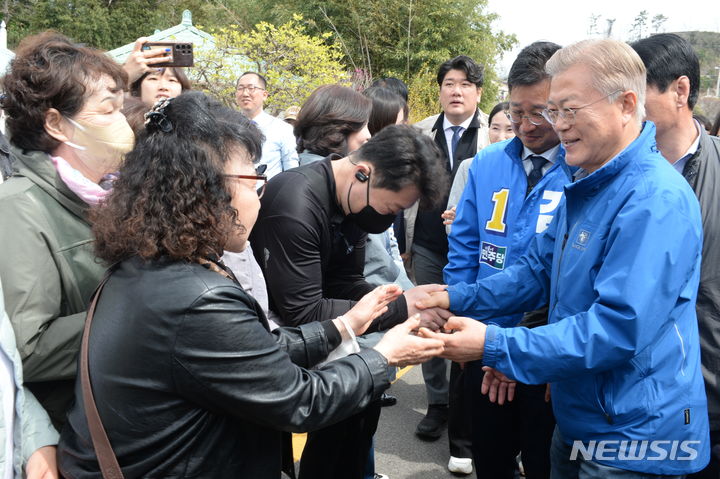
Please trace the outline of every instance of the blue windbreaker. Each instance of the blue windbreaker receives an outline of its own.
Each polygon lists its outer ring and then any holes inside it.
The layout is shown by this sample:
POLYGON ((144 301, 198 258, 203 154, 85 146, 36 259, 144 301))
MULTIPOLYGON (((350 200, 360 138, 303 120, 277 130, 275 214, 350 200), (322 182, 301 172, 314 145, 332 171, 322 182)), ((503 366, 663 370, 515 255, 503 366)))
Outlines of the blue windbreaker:
POLYGON ((687 183, 656 150, 654 125, 647 121, 639 137, 617 156, 594 173, 566 187, 564 200, 546 234, 536 235, 527 254, 510 267, 465 289, 449 287, 451 309, 467 311, 480 318, 491 318, 499 311, 528 311, 550 299, 549 324, 534 329, 487 327, 484 363, 525 384, 551 383, 554 411, 559 429, 568 442, 582 441, 594 461, 615 467, 647 473, 677 475, 700 471, 709 461, 709 437, 707 407, 700 365, 700 353, 695 304, 699 279, 702 238, 700 211, 697 200, 687 183), (593 449, 602 440, 602 452, 593 449), (624 454, 613 453, 612 449, 624 449, 624 454))
MULTIPOLYGON (((444 280, 446 284, 463 288, 462 283, 472 283, 501 271, 518 260, 526 251, 533 237, 547 228, 561 201, 564 185, 571 181, 571 171, 564 161, 564 151, 561 147, 554 163, 526 198, 527 175, 522 162, 523 143, 517 137, 510 140, 493 144, 478 152, 469 170, 467 183, 457 207, 456 216, 449 237, 448 263, 444 270, 444 280)), ((504 326, 515 326, 522 318, 522 313, 507 316, 495 317, 490 322, 504 326)), ((456 314, 472 316, 469 312, 458 310, 456 314)))

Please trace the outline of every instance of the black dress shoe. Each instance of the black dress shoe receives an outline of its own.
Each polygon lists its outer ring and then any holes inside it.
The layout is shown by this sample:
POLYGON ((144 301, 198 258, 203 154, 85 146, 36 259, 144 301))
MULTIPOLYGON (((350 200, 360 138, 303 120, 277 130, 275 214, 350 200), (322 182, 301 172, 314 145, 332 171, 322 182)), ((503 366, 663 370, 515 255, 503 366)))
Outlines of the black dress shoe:
POLYGON ((386 393, 383 393, 379 399, 381 407, 387 407, 395 405, 397 403, 397 399, 396 397, 386 393))
POLYGON ((416 429, 415 434, 422 439, 432 441, 439 439, 447 423, 448 417, 448 406, 443 404, 430 404, 428 408, 426 416, 421 420, 416 429))

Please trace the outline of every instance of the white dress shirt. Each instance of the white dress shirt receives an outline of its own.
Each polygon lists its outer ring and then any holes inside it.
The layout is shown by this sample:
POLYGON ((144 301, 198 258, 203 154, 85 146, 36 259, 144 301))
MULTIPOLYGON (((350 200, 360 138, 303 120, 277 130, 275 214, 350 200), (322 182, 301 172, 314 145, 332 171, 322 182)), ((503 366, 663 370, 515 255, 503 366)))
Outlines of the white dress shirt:
POLYGON ((454 161, 453 155, 452 144, 452 138, 454 133, 452 127, 457 126, 463 127, 460 132, 460 138, 464 134, 467 129, 475 116, 475 111, 474 113, 459 125, 454 125, 450 123, 446 116, 444 116, 443 123, 443 131, 444 131, 447 144, 447 149, 450 163, 450 167, 452 170, 454 161))
POLYGON ((269 179, 281 172, 299 166, 298 154, 296 148, 296 140, 293 133, 293 127, 286 122, 268 114, 263 111, 253 119, 265 137, 262 147, 262 157, 259 162, 268 166, 265 173, 269 179))
POLYGON ((524 146, 523 148, 522 155, 523 167, 527 175, 530 175, 533 168, 531 156, 540 156, 544 158, 548 161, 542 168, 542 174, 545 175, 547 171, 551 168, 555 161, 559 152, 560 144, 558 143, 557 145, 541 153, 535 153, 524 146))
POLYGON ((697 133, 696 139, 690 146, 686 153, 674 163, 673 162, 673 167, 681 174, 683 173, 684 167, 687 162, 697 151, 699 147, 699 143, 701 134, 700 128, 701 128, 700 124, 695 120, 693 120, 695 124, 697 133))

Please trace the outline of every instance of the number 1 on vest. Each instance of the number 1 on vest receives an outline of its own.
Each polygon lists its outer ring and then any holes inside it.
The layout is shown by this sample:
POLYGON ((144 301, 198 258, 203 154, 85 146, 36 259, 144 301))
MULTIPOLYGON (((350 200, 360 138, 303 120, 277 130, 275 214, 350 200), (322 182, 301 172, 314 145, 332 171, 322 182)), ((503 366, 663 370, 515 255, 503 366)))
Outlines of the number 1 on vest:
POLYGON ((499 233, 505 233, 506 226, 505 221, 507 203, 510 189, 505 188, 493 193, 492 200, 495 205, 491 219, 487 221, 485 226, 486 230, 493 231, 499 233))

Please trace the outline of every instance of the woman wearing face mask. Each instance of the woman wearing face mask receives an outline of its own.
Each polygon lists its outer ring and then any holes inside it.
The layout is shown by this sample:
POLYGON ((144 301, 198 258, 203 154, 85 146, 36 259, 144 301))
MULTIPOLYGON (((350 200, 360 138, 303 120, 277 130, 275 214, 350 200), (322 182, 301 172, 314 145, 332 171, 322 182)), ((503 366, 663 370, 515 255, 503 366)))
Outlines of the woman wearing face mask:
POLYGON ((3 280, 6 310, 15 330, 27 385, 48 412, 56 427, 62 424, 72 399, 77 356, 87 302, 105 270, 93 254, 93 239, 87 217, 88 207, 100 203, 109 192, 98 185, 107 174, 118 170, 123 155, 133 147, 134 135, 121 112, 126 76, 121 67, 101 52, 76 45, 60 34, 47 32, 22 40, 10 71, 2 80, 2 90, 6 93, 2 105, 7 115, 6 126, 15 157, 16 174, 0 186, 0 243, 4 247, 0 259, 0 275, 3 280))
POLYGON ((371 136, 367 126, 372 105, 370 100, 361 94, 349 88, 338 85, 325 85, 316 89, 304 103, 298 115, 294 128, 294 133, 297 139, 300 166, 321 160, 329 155, 334 154, 344 156, 362 146, 371 136))
MULTIPOLYGON (((88 337, 89 375, 98 413, 125 478, 227 478, 280 479, 281 431, 305 431, 333 423, 364 407, 388 386, 387 363, 415 363, 443 350, 441 341, 429 342, 407 333, 419 323, 413 318, 391 331, 377 347, 317 367, 343 338, 361 333, 400 291, 378 287, 342 317, 294 328, 282 328, 271 334, 259 304, 241 286, 218 257, 224 250, 242 252, 257 219, 264 179, 256 171, 254 162, 260 158, 262 136, 257 128, 239 112, 223 106, 200 92, 191 92, 154 106, 134 150, 128 156, 112 194, 93 216, 98 256, 113 265, 97 302, 88 337)), ((77 400, 70 412, 59 445, 59 467, 64 476, 79 479, 99 477, 98 459, 92 443, 81 380, 76 381, 77 400)))

